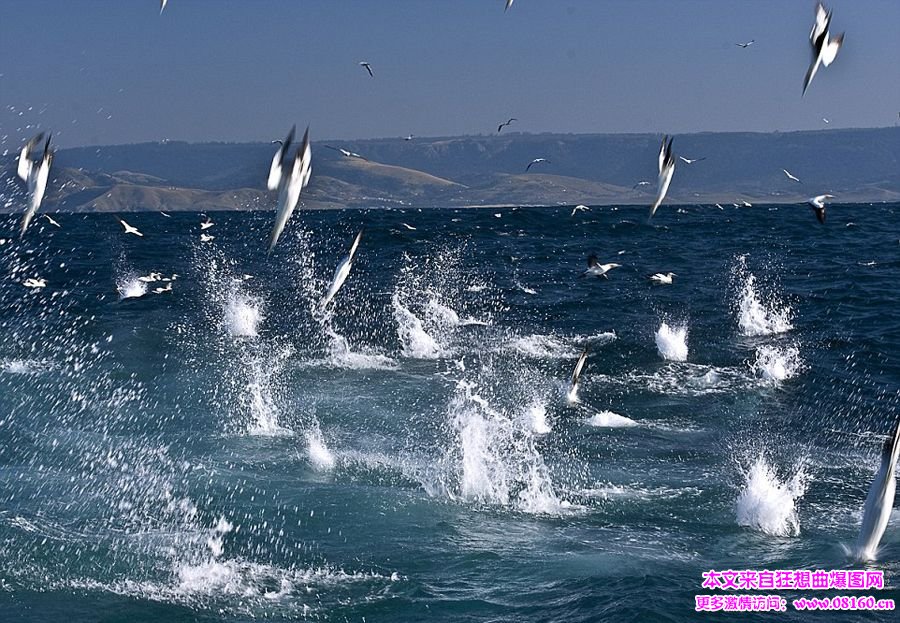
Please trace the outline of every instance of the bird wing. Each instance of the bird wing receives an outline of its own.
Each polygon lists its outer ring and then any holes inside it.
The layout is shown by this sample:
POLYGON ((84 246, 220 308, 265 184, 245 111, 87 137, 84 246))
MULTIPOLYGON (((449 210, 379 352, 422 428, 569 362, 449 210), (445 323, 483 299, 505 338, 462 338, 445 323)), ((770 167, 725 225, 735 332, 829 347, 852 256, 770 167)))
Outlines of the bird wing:
POLYGON ((594 268, 599 266, 599 263, 597 255, 593 254, 587 258, 587 263, 589 268, 594 268))
POLYGON ((816 8, 816 16, 815 21, 809 36, 811 44, 815 46, 817 40, 827 31, 831 16, 829 12, 827 12, 823 4, 819 2, 816 8))
POLYGON ((842 34, 826 42, 822 50, 822 62, 827 68, 834 60, 843 42, 844 34, 842 34))

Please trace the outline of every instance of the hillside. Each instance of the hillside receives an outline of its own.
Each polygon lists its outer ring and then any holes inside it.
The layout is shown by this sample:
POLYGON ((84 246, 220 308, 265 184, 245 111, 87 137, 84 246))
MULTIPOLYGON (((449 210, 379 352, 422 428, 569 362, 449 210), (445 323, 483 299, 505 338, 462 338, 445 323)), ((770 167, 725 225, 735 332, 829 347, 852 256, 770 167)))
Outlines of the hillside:
MULTIPOLYGON (((313 142, 313 178, 302 199, 305 208, 401 206, 423 207, 495 205, 612 204, 648 204, 655 189, 658 135, 534 135, 514 133, 490 136, 313 142), (366 158, 346 158, 325 144, 355 151, 366 158), (538 157, 549 159, 525 172, 526 164, 538 157), (642 179, 652 184, 632 189, 642 179)), ((679 160, 666 203, 759 202, 797 202, 817 193, 831 192, 841 202, 900 201, 900 127, 781 133, 702 133, 675 136, 674 149, 678 155, 702 160, 689 165, 679 160), (786 168, 802 180, 801 184, 788 180, 781 169, 786 168)), ((277 197, 265 191, 264 183, 274 149, 270 143, 189 143, 171 142, 61 149, 56 157, 44 209, 69 211, 204 210, 271 209, 277 197)), ((0 159, 0 201, 3 211, 20 211, 25 188, 15 177, 15 152, 0 159)))

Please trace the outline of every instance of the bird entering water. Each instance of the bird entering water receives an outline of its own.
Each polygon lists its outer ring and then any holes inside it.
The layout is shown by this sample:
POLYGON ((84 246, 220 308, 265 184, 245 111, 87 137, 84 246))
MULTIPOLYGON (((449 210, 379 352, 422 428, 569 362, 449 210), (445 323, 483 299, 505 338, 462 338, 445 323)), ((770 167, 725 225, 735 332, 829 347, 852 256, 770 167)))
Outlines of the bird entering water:
POLYGON ((819 195, 812 198, 808 199, 808 203, 815 213, 817 218, 820 223, 824 224, 826 216, 825 213, 825 205, 824 200, 827 199, 834 198, 833 195, 827 194, 819 195))
POLYGON ((900 454, 900 421, 898 421, 893 433, 884 443, 881 456, 881 464, 868 493, 864 508, 862 523, 855 554, 859 560, 871 560, 875 558, 877 548, 884 533, 893 508, 896 486, 895 470, 900 454))

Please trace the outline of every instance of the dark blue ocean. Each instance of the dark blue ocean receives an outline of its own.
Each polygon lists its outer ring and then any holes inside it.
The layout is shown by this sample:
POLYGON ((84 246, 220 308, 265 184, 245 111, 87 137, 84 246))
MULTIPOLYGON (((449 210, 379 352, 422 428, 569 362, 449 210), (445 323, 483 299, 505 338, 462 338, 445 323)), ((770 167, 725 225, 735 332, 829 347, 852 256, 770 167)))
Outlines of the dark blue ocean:
POLYGON ((713 614, 694 611, 705 570, 883 570, 886 589, 861 591, 748 591, 792 598, 843 594, 900 600, 900 513, 895 509, 875 561, 858 563, 851 556, 883 440, 900 415, 900 205, 834 205, 823 227, 806 206, 663 207, 649 224, 646 207, 597 207, 571 215, 571 208, 297 211, 270 257, 264 251, 273 213, 208 213, 213 225, 201 232, 204 214, 122 214, 145 236, 126 235, 112 215, 53 214, 60 228, 39 215, 21 240, 17 215, 4 216, 0 227, 0 621, 502 621, 888 621, 897 613, 842 613, 713 614), (364 234, 348 280, 324 313, 318 303, 359 229, 364 234), (579 277, 590 253, 620 265, 605 279, 579 277), (585 346, 589 353, 575 404, 565 400, 573 367, 585 346), (653 285, 648 274, 676 272, 673 285, 653 285))

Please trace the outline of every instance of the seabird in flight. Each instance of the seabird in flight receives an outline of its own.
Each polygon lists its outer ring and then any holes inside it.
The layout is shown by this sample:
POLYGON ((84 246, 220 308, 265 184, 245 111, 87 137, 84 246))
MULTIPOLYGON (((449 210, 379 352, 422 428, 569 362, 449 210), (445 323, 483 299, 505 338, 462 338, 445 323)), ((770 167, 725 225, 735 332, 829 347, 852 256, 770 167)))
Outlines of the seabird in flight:
POLYGON ((513 122, 518 120, 516 119, 518 118, 509 118, 508 121, 502 123, 498 125, 498 127, 497 132, 500 133, 503 127, 508 126, 513 122))
POLYGON ((375 77, 374 76, 370 63, 369 63, 365 61, 361 61, 358 65, 365 67, 371 77, 375 77))
POLYGON ((745 43, 736 43, 735 45, 745 49, 755 43, 755 40, 751 40, 745 43))
POLYGON ((797 177, 793 175, 788 171, 786 169, 782 169, 785 175, 791 180, 800 183, 802 183, 800 179, 797 177))
POLYGON ((574 216, 576 212, 581 211, 587 211, 591 209, 587 206, 582 204, 579 204, 574 207, 571 213, 571 216, 574 216))
POLYGON ((136 228, 130 225, 121 218, 117 216, 115 217, 123 227, 126 234, 131 234, 135 235, 139 237, 143 237, 143 234, 136 228))
POLYGON ((527 165, 525 172, 526 171, 527 173, 529 169, 535 164, 544 162, 549 163, 550 161, 545 158, 537 158, 533 160, 527 165))
POLYGON ((602 277, 608 279, 607 272, 622 265, 616 263, 600 264, 596 255, 592 254, 587 258, 588 269, 581 273, 580 277, 591 276, 602 277))
POLYGON ((60 228, 61 227, 59 223, 47 214, 43 214, 42 216, 52 225, 58 228, 60 228))
POLYGON ((696 162, 702 161, 706 159, 706 157, 694 159, 689 159, 679 155, 679 159, 683 161, 687 164, 692 164, 696 162))
POLYGON ((826 216, 825 212, 826 208, 825 203, 825 199, 835 198, 830 194, 822 194, 808 199, 808 203, 814 211, 819 222, 824 224, 826 216))
POLYGON ((674 137, 670 139, 667 135, 663 138, 658 157, 658 167, 659 171, 658 182, 658 189, 656 199, 651 207, 650 218, 652 218, 655 212, 665 197, 673 176, 675 168, 675 160, 672 154, 672 144, 674 137))
POLYGON ((325 145, 326 148, 336 151, 340 152, 344 157, 351 158, 356 158, 368 161, 367 159, 357 153, 341 148, 334 147, 329 145, 325 145))
POLYGON ((829 30, 833 12, 826 10, 823 4, 819 2, 816 8, 816 19, 809 36, 812 52, 812 60, 804 81, 803 90, 804 95, 821 63, 828 66, 833 62, 843 42, 844 32, 832 39, 829 30))

